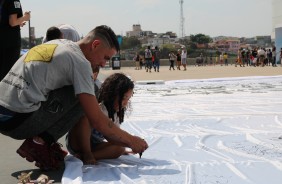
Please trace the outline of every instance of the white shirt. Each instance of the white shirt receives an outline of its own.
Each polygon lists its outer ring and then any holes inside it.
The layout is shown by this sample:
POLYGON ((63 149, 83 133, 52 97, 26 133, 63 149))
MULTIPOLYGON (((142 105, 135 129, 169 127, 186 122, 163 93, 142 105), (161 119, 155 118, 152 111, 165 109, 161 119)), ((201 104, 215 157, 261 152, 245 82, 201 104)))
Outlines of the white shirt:
POLYGON ((182 49, 181 58, 187 58, 187 52, 183 50, 182 49))

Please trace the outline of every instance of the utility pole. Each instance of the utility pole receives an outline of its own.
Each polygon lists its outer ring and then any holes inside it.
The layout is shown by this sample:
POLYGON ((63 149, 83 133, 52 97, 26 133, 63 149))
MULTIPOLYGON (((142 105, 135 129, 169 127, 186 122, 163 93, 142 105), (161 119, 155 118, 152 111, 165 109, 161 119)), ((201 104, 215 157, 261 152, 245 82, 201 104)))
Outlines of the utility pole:
POLYGON ((31 30, 30 19, 28 22, 29 36, 29 49, 31 49, 32 45, 31 41, 32 42, 31 34, 31 30))
POLYGON ((180 35, 178 35, 182 38, 185 37, 185 30, 184 25, 185 19, 183 13, 183 6, 184 0, 179 0, 180 6, 180 35))

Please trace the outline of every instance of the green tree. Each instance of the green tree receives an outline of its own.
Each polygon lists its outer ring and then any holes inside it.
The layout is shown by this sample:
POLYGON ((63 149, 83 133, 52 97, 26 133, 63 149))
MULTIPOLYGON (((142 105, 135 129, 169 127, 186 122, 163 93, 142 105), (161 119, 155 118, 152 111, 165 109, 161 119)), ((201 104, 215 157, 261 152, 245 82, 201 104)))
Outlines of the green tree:
POLYGON ((42 44, 43 37, 39 37, 41 38, 36 38, 34 41, 35 45, 39 45, 42 44))
POLYGON ((123 37, 122 44, 121 43, 121 48, 122 50, 131 49, 136 49, 141 47, 141 42, 135 37, 123 37))
POLYGON ((191 42, 189 45, 191 49, 195 50, 196 48, 197 50, 197 46, 195 42, 191 42))
POLYGON ((201 34, 191 35, 190 34, 190 38, 192 42, 199 44, 206 44, 212 42, 212 39, 207 35, 202 34, 200 33, 201 34))
POLYGON ((21 38, 21 48, 24 49, 28 49, 29 47, 29 42, 28 38, 21 38))
POLYGON ((189 46, 191 43, 190 39, 185 38, 181 38, 179 41, 180 44, 185 45, 185 47, 189 47, 189 46))
POLYGON ((168 58, 170 51, 174 51, 174 53, 176 49, 175 48, 172 44, 164 44, 162 47, 160 54, 160 58, 163 59, 164 59, 168 58))

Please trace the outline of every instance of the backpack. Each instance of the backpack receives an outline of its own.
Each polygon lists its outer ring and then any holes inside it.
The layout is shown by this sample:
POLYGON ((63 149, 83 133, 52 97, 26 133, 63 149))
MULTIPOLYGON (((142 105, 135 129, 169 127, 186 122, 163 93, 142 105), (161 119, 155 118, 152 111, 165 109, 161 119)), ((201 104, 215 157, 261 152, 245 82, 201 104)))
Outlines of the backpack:
POLYGON ((159 50, 155 50, 154 54, 155 60, 159 60, 160 58, 160 54, 159 50))
POLYGON ((147 49, 145 51, 145 58, 152 58, 152 54, 151 50, 147 49))

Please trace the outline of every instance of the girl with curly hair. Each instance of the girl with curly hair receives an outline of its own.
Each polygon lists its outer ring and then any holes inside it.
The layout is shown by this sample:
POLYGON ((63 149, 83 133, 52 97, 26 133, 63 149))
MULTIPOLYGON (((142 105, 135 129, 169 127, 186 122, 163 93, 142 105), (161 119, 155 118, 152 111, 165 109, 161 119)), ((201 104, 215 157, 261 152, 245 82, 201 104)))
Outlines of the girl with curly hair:
MULTIPOLYGON (((114 142, 107 141, 107 137, 104 137, 100 132, 95 129, 92 129, 89 125, 88 120, 85 116, 81 118, 80 122, 75 125, 69 133, 67 137, 67 147, 69 152, 82 160, 84 164, 96 164, 96 161, 102 159, 112 159, 117 158, 126 153, 124 145, 121 145, 114 142)), ((128 77, 121 73, 115 73, 108 77, 102 84, 98 94, 98 102, 102 111, 114 122, 113 126, 119 126, 124 120, 124 116, 126 111, 129 106, 129 101, 133 94, 134 84, 128 77)))

